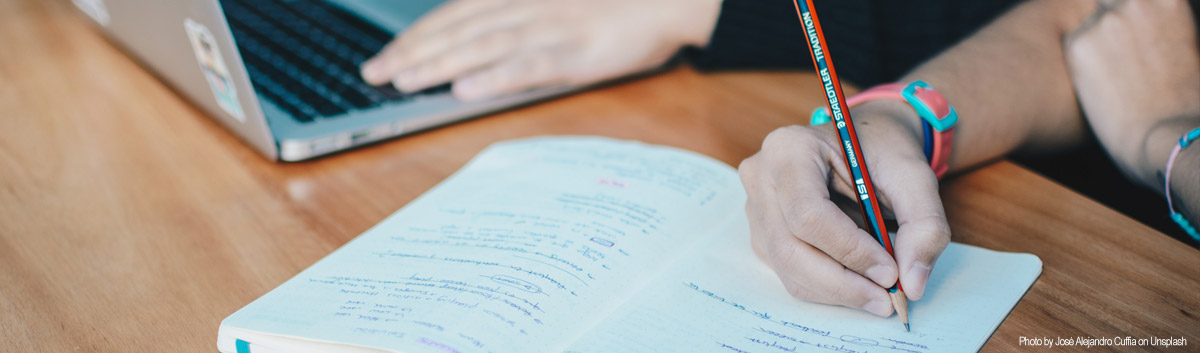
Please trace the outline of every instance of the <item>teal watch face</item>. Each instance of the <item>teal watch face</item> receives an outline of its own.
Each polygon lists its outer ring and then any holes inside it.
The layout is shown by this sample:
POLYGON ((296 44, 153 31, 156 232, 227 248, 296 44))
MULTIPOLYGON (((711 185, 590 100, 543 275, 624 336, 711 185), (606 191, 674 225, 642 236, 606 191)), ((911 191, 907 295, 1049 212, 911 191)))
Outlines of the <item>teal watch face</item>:
POLYGON ((928 105, 928 104, 916 96, 916 88, 931 90, 933 89, 928 83, 919 80, 913 82, 903 89, 901 93, 904 98, 917 112, 920 117, 925 120, 936 130, 940 132, 944 131, 954 126, 957 122, 958 117, 955 108, 947 104, 949 111, 944 117, 938 117, 928 105))

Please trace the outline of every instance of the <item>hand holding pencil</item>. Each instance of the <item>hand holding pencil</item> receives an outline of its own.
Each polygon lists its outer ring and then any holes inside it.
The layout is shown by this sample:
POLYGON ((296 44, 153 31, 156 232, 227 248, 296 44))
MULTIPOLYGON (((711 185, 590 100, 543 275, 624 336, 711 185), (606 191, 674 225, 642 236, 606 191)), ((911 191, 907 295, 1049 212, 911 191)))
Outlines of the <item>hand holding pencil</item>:
MULTIPOLYGON (((937 181, 922 151, 921 126, 913 126, 915 112, 901 104, 886 102, 869 102, 855 109, 852 124, 836 79, 836 71, 832 68, 829 49, 819 40, 815 43, 813 59, 824 59, 824 64, 814 60, 818 67, 828 66, 826 85, 832 108, 846 117, 845 124, 827 124, 819 126, 790 126, 773 131, 764 141, 762 151, 744 161, 739 168, 748 196, 747 207, 754 249, 775 271, 793 296, 810 301, 858 308, 884 317, 893 313, 893 301, 886 288, 904 288, 898 301, 921 299, 933 264, 949 242, 949 231, 937 190, 937 181), (850 200, 862 200, 862 189, 867 189, 867 198, 857 219, 863 220, 869 231, 864 231, 832 201, 830 190, 850 200), (887 234, 881 218, 885 212, 893 213, 900 227, 894 238, 877 240, 875 233, 887 234)), ((818 20, 812 15, 813 28, 806 35, 820 33, 818 20)), ((803 12, 798 1, 797 9, 803 19, 803 12)))

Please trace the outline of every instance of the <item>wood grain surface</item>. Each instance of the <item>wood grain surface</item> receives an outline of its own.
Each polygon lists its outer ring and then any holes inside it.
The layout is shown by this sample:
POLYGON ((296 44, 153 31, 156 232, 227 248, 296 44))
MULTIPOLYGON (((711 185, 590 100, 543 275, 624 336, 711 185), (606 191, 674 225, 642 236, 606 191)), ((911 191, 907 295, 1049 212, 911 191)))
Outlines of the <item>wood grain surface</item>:
MULTIPOLYGON (((745 73, 701 74, 685 67, 339 154, 304 163, 282 164, 265 160, 111 45, 65 0, 0 0, 0 352, 213 352, 219 321, 332 251, 442 180, 491 142, 545 134, 594 134, 676 146, 706 154, 733 165, 758 150, 762 138, 776 127, 803 122, 813 106, 823 104, 817 77, 801 73, 745 73)), ((955 241, 1001 250, 1037 253, 1045 263, 1044 273, 983 349, 989 353, 1020 349, 1018 337, 1186 337, 1190 346, 1169 351, 1195 351, 1200 343, 1200 252, 1011 163, 1002 161, 947 180, 942 189, 955 241)), ((1125 350, 1129 347, 1099 347, 1089 351, 1125 350)))

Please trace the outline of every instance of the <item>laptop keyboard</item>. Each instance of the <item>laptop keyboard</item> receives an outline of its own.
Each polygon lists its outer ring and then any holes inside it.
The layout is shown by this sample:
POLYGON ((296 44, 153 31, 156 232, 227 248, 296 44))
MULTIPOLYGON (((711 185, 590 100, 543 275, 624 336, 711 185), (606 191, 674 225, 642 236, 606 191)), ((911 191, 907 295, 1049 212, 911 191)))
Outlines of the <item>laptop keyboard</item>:
POLYGON ((359 76, 359 66, 392 39, 391 34, 334 5, 318 0, 223 0, 221 3, 253 85, 258 93, 301 122, 311 122, 318 118, 336 117, 357 110, 369 109, 387 103, 411 100, 419 96, 447 92, 451 86, 446 84, 415 93, 402 93, 389 85, 379 86, 367 85, 359 76))

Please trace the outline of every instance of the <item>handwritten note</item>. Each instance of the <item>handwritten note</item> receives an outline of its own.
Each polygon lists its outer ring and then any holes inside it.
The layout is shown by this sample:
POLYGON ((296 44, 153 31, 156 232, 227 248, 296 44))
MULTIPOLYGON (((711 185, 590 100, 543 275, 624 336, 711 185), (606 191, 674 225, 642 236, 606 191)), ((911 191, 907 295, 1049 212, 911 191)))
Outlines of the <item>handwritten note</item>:
POLYGON ((397 213, 300 274, 228 318, 222 326, 280 335, 410 352, 530 352, 530 341, 544 352, 559 352, 648 282, 701 237, 712 234, 711 223, 693 221, 727 219, 732 211, 740 211, 741 189, 731 167, 696 154, 598 138, 545 138, 498 144, 486 150, 456 174, 397 213))
POLYGON ((1040 274, 1042 262, 1033 255, 996 252, 953 242, 938 260, 923 300, 910 303, 912 332, 905 332, 897 317, 883 319, 858 310, 804 302, 790 297, 774 273, 751 252, 744 218, 722 237, 681 259, 658 280, 569 348, 568 352, 723 352, 727 353, 832 352, 855 353, 875 352, 908 353, 977 351, 1040 274))

